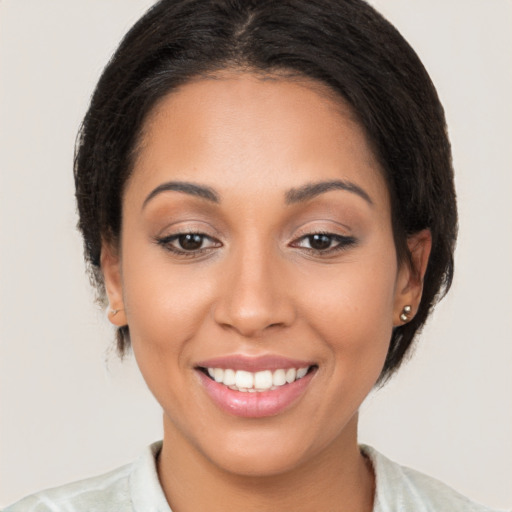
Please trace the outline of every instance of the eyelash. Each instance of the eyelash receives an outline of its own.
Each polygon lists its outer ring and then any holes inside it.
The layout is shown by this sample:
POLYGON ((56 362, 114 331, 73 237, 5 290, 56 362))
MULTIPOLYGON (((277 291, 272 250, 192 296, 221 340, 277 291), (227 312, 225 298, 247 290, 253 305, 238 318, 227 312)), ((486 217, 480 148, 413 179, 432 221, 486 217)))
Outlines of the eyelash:
MULTIPOLYGON (((203 233, 197 232, 182 232, 155 239, 156 243, 168 251, 178 256, 185 258, 192 258, 199 257, 215 248, 221 247, 222 243, 203 233), (206 239, 211 241, 212 245, 208 247, 201 247, 197 249, 188 250, 174 246, 173 242, 177 241, 182 237, 190 236, 201 237, 201 246, 206 239)), ((357 240, 354 237, 335 234, 325 231, 320 231, 304 234, 292 242, 289 246, 300 248, 304 251, 314 255, 325 256, 345 250, 357 244, 357 240), (333 247, 329 247, 326 249, 316 249, 312 247, 300 247, 298 243, 309 239, 309 244, 314 236, 324 236, 329 238, 337 244, 333 247)))
POLYGON ((316 236, 324 236, 331 239, 331 243, 336 242, 335 246, 324 249, 317 249, 310 247, 302 247, 303 250, 315 255, 325 256, 346 250, 351 247, 357 245, 357 241, 355 237, 336 234, 326 231, 319 231, 305 234, 298 238, 297 240, 291 243, 292 247, 297 247, 299 241, 303 241, 309 239, 311 245, 311 239, 316 236))
POLYGON ((203 233, 197 232, 182 232, 174 234, 168 236, 156 239, 156 243, 168 251, 178 256, 186 258, 191 258, 198 257, 215 248, 221 247, 222 244, 216 240, 203 233), (200 247, 199 249, 189 250, 173 246, 172 243, 186 236, 194 236, 201 237, 201 246, 205 240, 209 240, 214 243, 209 247, 200 247))

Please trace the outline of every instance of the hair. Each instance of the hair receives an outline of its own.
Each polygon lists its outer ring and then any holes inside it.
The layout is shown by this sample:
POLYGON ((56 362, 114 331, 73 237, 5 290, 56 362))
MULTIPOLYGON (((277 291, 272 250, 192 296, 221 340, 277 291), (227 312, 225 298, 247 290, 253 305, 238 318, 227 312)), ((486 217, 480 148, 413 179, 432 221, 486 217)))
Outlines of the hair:
MULTIPOLYGON (((410 259, 406 237, 428 228, 432 237, 432 249, 423 284, 423 294, 416 316, 406 324, 394 328, 380 382, 384 382, 399 366, 436 302, 449 290, 453 276, 453 254, 457 231, 457 216, 450 148, 443 109, 431 80, 415 52, 391 24, 363 0, 160 0, 127 33, 105 69, 97 85, 77 139, 74 170, 80 229, 83 235, 86 261, 101 300, 106 300, 100 264, 102 242, 118 244, 121 226, 123 191, 132 170, 139 139, 146 119, 159 100, 178 87, 202 76, 225 70, 244 70, 265 75, 288 74, 308 78, 327 85, 342 100, 350 106, 364 130, 379 162, 389 190, 393 233, 399 261, 410 259)), ((121 356, 130 344, 128 325, 117 329, 117 346, 121 356)))

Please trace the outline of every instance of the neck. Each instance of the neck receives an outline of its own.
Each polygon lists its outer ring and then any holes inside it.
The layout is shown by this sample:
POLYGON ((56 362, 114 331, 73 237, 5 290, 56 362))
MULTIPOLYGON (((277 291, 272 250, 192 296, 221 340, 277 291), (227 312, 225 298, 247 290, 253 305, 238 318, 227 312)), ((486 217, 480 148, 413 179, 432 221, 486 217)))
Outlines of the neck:
POLYGON ((173 512, 190 512, 200 510, 212 512, 291 510, 298 512, 310 512, 320 510, 362 512, 371 512, 373 507, 374 478, 370 463, 360 454, 357 442, 357 415, 346 426, 343 433, 313 458, 285 472, 268 476, 251 476, 235 474, 217 466, 197 449, 189 444, 170 423, 164 420, 164 440, 158 463, 158 471, 161 484, 173 512))

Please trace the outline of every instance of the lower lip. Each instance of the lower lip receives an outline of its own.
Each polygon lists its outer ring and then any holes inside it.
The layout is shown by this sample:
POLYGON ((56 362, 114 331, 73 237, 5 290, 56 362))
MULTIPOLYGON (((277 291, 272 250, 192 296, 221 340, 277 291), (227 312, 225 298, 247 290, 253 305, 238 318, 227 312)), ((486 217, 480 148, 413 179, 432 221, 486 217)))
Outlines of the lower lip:
POLYGON ((302 378, 297 380, 292 383, 281 386, 274 390, 258 392, 243 392, 233 390, 213 380, 207 376, 201 371, 197 370, 199 376, 206 392, 216 405, 225 412, 236 416, 250 418, 259 418, 273 416, 277 415, 289 408, 305 393, 307 387, 311 381, 314 372, 310 372, 302 378))

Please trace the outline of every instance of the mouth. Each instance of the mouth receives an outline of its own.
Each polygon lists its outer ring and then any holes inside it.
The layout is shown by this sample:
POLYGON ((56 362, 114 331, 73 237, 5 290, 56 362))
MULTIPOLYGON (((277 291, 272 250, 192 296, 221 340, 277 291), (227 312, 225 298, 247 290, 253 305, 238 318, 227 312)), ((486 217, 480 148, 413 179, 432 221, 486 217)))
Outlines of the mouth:
POLYGON ((233 391, 258 393, 276 390, 283 386, 291 384, 303 378, 317 368, 316 364, 300 367, 280 368, 273 370, 268 369, 255 372, 244 370, 236 370, 232 368, 208 367, 198 367, 198 369, 212 380, 227 387, 233 391))
POLYGON ((195 368, 206 394, 216 406, 226 413, 236 416, 248 418, 260 418, 278 415, 293 406, 300 398, 304 396, 318 368, 317 364, 271 356, 253 358, 230 356, 230 357, 214 359, 200 363, 195 368))

